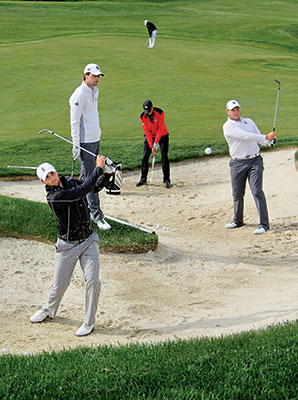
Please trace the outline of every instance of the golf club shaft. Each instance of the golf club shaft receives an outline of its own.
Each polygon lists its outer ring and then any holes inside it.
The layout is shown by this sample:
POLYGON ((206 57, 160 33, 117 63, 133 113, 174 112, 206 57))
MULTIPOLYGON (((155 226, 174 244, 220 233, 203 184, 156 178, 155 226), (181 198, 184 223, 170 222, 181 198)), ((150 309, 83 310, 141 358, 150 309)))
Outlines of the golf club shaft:
MULTIPOLYGON (((273 128, 273 132, 275 132, 276 128, 276 124, 277 114, 279 99, 280 89, 280 83, 279 81, 275 79, 274 81, 278 84, 278 88, 277 99, 276 103, 275 112, 273 128)), ((273 139, 271 142, 271 146, 272 146, 276 143, 276 139, 273 139)))
POLYGON ((280 88, 279 86, 278 91, 276 104, 275 113, 273 128, 273 131, 275 131, 276 127, 277 111, 278 109, 279 96, 280 92, 280 88))
MULTIPOLYGON (((69 140, 63 137, 52 131, 47 129, 42 129, 44 130, 39 131, 39 134, 44 132, 48 132, 61 139, 73 145, 74 145, 72 141, 69 140)), ((94 153, 84 148, 79 145, 75 145, 77 147, 91 155, 95 157, 98 157, 94 153)))
POLYGON ((150 234, 155 234, 155 232, 146 228, 144 228, 140 226, 130 223, 127 222, 120 219, 118 219, 108 215, 105 215, 105 219, 106 218, 119 223, 123 225, 124 225, 140 230, 150 234))
POLYGON ((152 161, 151 175, 150 184, 152 184, 153 178, 154 169, 155 163, 155 156, 154 154, 152 161))
POLYGON ((75 167, 75 159, 73 159, 73 163, 72 168, 71 178, 73 178, 75 167))
POLYGON ((141 46, 144 47, 146 45, 149 40, 149 37, 144 44, 141 46))
POLYGON ((7 168, 13 168, 28 169, 32 169, 36 170, 37 168, 38 167, 24 166, 12 166, 8 165, 7 168))

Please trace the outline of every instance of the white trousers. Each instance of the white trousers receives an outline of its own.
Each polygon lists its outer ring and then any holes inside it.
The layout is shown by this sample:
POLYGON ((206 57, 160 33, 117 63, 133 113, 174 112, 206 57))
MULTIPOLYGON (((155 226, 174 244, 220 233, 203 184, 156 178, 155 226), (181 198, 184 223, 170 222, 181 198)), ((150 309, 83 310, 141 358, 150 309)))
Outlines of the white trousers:
POLYGON ((157 30, 155 30, 152 32, 152 36, 150 37, 149 38, 149 44, 148 48, 152 48, 154 47, 157 34, 157 30))
POLYGON ((54 318, 56 314, 63 296, 70 283, 75 266, 79 259, 83 273, 84 279, 86 281, 85 304, 85 317, 84 322, 89 325, 93 325, 95 321, 101 287, 101 283, 99 277, 99 256, 98 235, 94 231, 91 236, 81 243, 75 244, 58 239, 56 246, 54 279, 49 292, 47 305, 42 308, 48 312, 50 318, 54 318))

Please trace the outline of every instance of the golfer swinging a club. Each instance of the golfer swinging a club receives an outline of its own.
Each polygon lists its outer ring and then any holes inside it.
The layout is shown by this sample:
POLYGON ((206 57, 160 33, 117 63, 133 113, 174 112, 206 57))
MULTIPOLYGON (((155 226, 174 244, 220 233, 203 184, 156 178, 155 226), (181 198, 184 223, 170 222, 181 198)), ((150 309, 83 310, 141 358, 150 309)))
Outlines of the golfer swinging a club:
POLYGON ((160 145, 160 147, 162 162, 163 180, 166 188, 170 188, 173 186, 170 182, 170 168, 168 156, 169 142, 169 134, 164 121, 164 111, 158 107, 154 107, 151 100, 146 100, 143 104, 143 111, 140 117, 144 133, 144 141, 143 156, 141 164, 141 176, 140 181, 135 185, 138 186, 146 185, 149 166, 148 164, 151 153, 155 156, 160 145))
POLYGON ((240 104, 235 100, 230 100, 226 105, 226 110, 228 119, 223 126, 223 132, 229 147, 230 158, 230 170, 234 208, 234 219, 224 227, 228 229, 233 229, 243 226, 243 218, 244 198, 246 182, 248 180, 253 197, 256 205, 260 220, 258 228, 252 233, 257 234, 261 234, 265 232, 269 229, 269 222, 268 213, 265 195, 262 189, 263 175, 263 159, 260 153, 260 149, 259 144, 265 146, 271 146, 271 142, 277 135, 273 131, 266 135, 262 135, 254 121, 248 118, 242 118, 240 114, 240 104))
POLYGON ((149 46, 147 47, 153 49, 155 44, 157 33, 157 29, 154 23, 147 20, 146 21, 145 19, 144 24, 147 28, 149 36, 148 42, 149 40, 149 46))
POLYGON ((99 239, 97 234, 93 229, 86 197, 87 193, 96 192, 102 189, 110 178, 108 173, 103 173, 106 158, 99 155, 96 159, 96 166, 92 173, 86 180, 82 181, 69 177, 59 176, 55 168, 50 163, 44 163, 38 166, 37 175, 41 182, 46 185, 47 201, 58 222, 58 239, 55 245, 56 252, 55 257, 54 279, 49 292, 47 304, 30 318, 32 323, 42 322, 47 318, 54 318, 64 294, 69 285, 76 264, 79 259, 86 284, 85 309, 85 318, 83 323, 76 333, 77 336, 84 336, 93 332, 101 287, 99 276, 99 239))

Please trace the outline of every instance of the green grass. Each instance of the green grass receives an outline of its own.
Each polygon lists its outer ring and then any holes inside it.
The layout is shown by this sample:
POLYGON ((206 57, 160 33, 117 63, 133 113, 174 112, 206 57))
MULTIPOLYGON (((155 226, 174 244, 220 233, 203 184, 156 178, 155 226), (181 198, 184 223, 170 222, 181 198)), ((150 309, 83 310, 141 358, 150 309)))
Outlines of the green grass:
MULTIPOLYGON (((27 166, 36 167, 41 163, 46 161, 56 166, 60 174, 65 175, 70 175, 73 162, 69 144, 48 134, 44 136, 39 135, 36 139, 20 140, 13 146, 10 144, 2 146, 0 169, 0 178, 8 177, 20 177, 29 176, 36 177, 36 172, 32 169, 8 168, 6 166, 27 166), (51 147, 51 152, 48 151, 51 147)), ((197 159, 207 157, 204 151, 206 147, 211 147, 213 151, 211 156, 228 155, 228 148, 226 143, 223 139, 216 141, 211 138, 209 139, 203 138, 193 142, 192 140, 184 139, 173 141, 170 138, 170 144, 169 157, 172 163, 188 159, 197 159)), ((125 144, 125 151, 123 147, 115 147, 112 140, 106 139, 101 140, 101 146, 105 153, 114 161, 121 161, 124 170, 133 170, 140 167, 141 163, 141 156, 143 149, 143 141, 136 143, 130 142, 125 144)), ((284 147, 292 147, 298 145, 298 135, 296 136, 278 138, 277 142, 273 149, 284 147)), ((75 175, 79 175, 80 171, 80 163, 76 161, 75 168, 75 175)), ((160 152, 156 155, 156 164, 161 162, 160 152)), ((262 148, 262 151, 268 151, 268 148, 262 148)), ((125 186, 125 176, 123 182, 125 186)))
POLYGON ((297 90, 296 73, 298 66, 298 26, 295 15, 296 3, 292 1, 251 1, 247 4, 231 4, 214 1, 177 1, 25 2, 0 1, 0 73, 4 78, 0 85, 2 97, 0 139, 0 150, 7 153, 6 159, 0 158, 1 176, 17 174, 6 167, 10 164, 20 165, 19 155, 23 165, 36 164, 50 158, 58 168, 62 146, 71 166, 71 149, 66 147, 56 137, 44 142, 36 132, 47 127, 70 139, 68 98, 76 86, 81 83, 83 66, 90 61, 98 62, 106 75, 99 81, 100 95, 99 104, 102 132, 102 153, 123 162, 125 168, 131 169, 140 167, 143 136, 139 115, 142 110, 141 103, 148 98, 165 110, 166 121, 170 134, 170 161, 201 156, 205 144, 222 144, 222 152, 227 153, 222 134, 222 125, 226 118, 225 103, 230 98, 237 98, 242 105, 243 114, 254 118, 262 131, 266 133, 272 129, 277 91, 276 78, 282 81, 277 123, 278 139, 293 139, 294 145, 298 143, 296 130, 297 90), (153 51, 141 47, 148 35, 143 24, 144 16, 155 21, 158 28, 156 47, 153 51), (25 148, 24 152, 16 152, 15 147, 25 148), (43 143, 47 145, 42 155, 43 143))
POLYGON ((70 399, 135 400, 143 399, 194 400, 269 400, 297 399, 298 373, 297 375, 298 327, 297 322, 270 327, 265 330, 212 339, 206 338, 164 343, 153 345, 102 346, 95 348, 79 348, 70 351, 66 350, 59 352, 45 353, 35 356, 17 356, 7 355, 0 357, 0 398, 4 400, 59 399, 66 400, 70 399))
MULTIPOLYGON (((55 243, 57 239, 57 222, 49 206, 45 203, 34 202, 29 200, 12 198, 0 195, 0 207, 1 211, 0 228, 0 236, 6 236, 27 238, 46 242, 55 243)), ((100 231, 94 223, 94 228, 99 234, 100 240, 99 244, 102 252, 123 252, 138 253, 156 249, 158 241, 157 235, 144 232, 113 221, 109 221, 112 227, 111 231, 100 231)))

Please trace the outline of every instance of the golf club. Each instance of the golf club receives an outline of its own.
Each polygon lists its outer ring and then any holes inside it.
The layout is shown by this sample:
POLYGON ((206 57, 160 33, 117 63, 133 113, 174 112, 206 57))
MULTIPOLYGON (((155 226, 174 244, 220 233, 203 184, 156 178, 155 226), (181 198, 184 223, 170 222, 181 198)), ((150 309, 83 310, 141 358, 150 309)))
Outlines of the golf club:
MULTIPOLYGON (((280 81, 279 81, 275 79, 274 81, 278 84, 278 89, 276 105, 275 112, 273 128, 274 133, 275 132, 276 126, 277 112, 279 99, 280 89, 280 81)), ((273 139, 271 142, 271 146, 272 146, 276 143, 276 139, 273 139)))
POLYGON ((141 46, 142 48, 145 47, 145 46, 149 40, 149 38, 148 38, 145 43, 141 46))
POLYGON ((150 192, 152 189, 150 188, 152 184, 154 172, 155 160, 155 154, 152 159, 152 163, 151 174, 149 188, 150 192))
MULTIPOLYGON (((55 136, 73 145, 73 142, 63 137, 52 131, 48 129, 44 129, 38 132, 40 134, 44 132, 47 132, 54 135, 55 136)), ((79 145, 76 145, 76 147, 77 147, 91 155, 95 157, 97 157, 96 154, 84 148, 79 145)))

